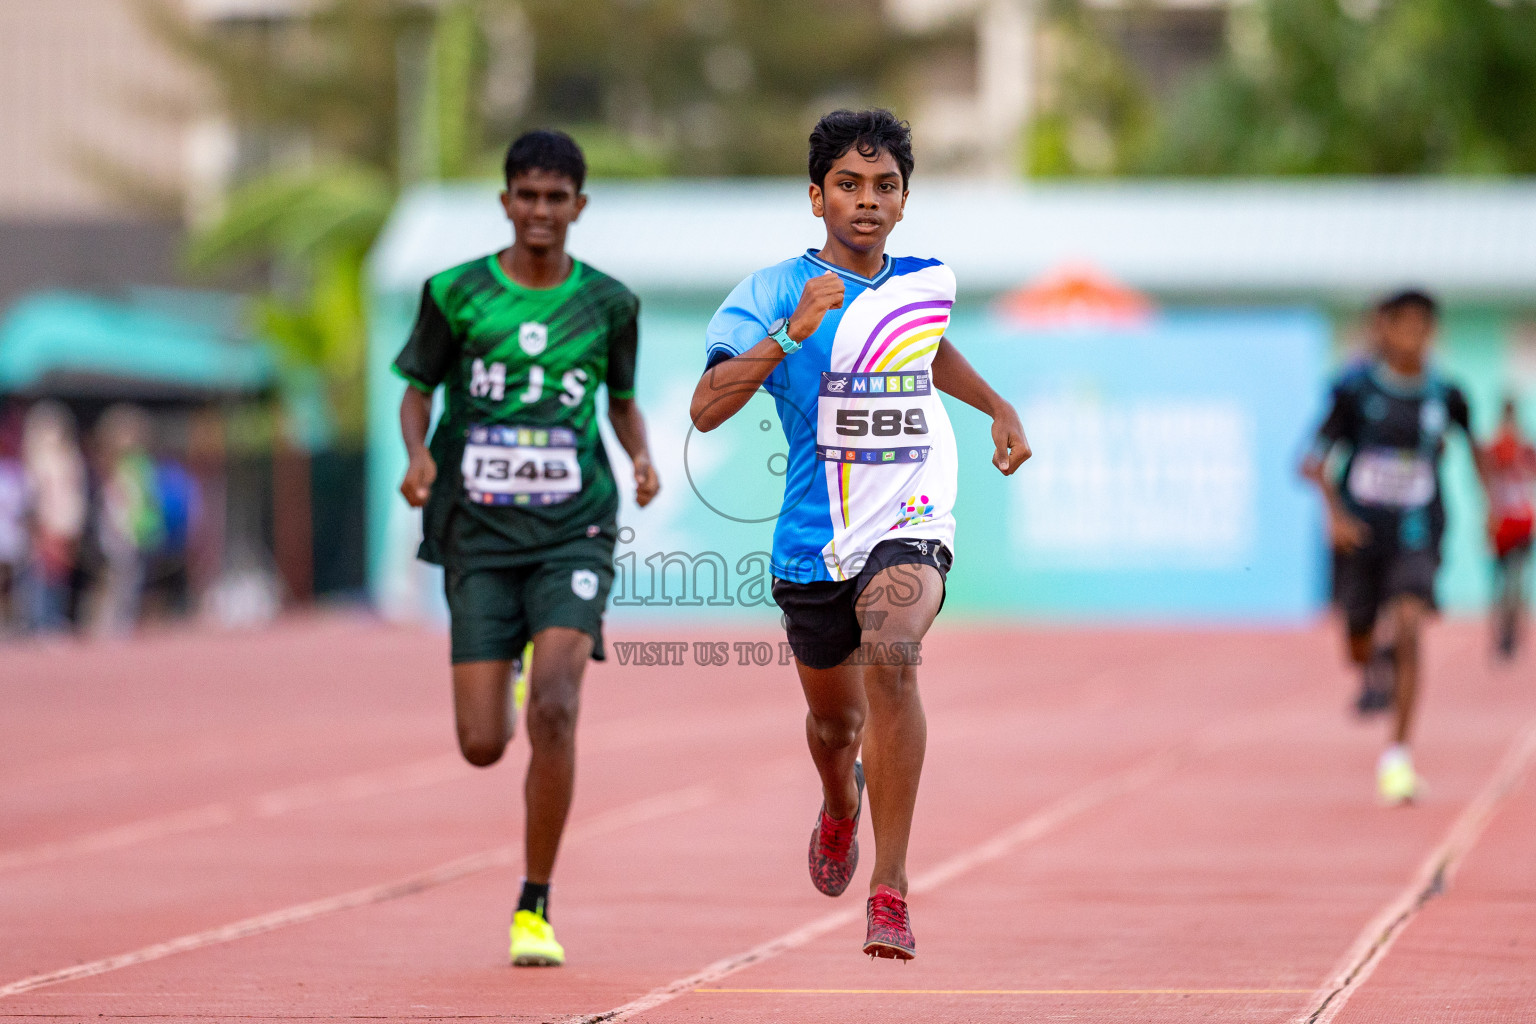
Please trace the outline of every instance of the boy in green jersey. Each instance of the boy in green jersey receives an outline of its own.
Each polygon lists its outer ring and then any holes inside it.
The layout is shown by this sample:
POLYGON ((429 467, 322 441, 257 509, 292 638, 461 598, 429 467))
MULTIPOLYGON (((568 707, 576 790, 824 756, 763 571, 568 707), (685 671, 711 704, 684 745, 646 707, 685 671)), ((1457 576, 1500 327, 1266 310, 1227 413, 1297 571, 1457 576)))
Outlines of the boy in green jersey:
POLYGON ((512 734, 516 711, 508 705, 513 666, 530 639, 537 653, 529 669, 528 727, 532 750, 526 781, 526 875, 511 931, 511 960, 516 965, 559 965, 565 956, 549 924, 549 883, 573 792, 576 720, 586 660, 603 660, 602 614, 612 581, 618 492, 597 425, 595 393, 607 384, 609 421, 634 465, 637 505, 646 506, 660 488, 648 451, 644 420, 634 400, 638 299, 619 282, 566 255, 565 234, 587 204, 584 155, 564 133, 537 130, 519 137, 508 150, 501 201, 514 230, 513 246, 435 275, 426 283, 416 324, 393 369, 407 381, 400 421, 410 461, 401 490, 409 504, 424 508, 420 558, 443 566, 451 626, 454 703, 459 744, 466 759, 480 767, 497 762, 512 734), (429 444, 425 444, 433 392, 442 385, 445 409, 429 444))

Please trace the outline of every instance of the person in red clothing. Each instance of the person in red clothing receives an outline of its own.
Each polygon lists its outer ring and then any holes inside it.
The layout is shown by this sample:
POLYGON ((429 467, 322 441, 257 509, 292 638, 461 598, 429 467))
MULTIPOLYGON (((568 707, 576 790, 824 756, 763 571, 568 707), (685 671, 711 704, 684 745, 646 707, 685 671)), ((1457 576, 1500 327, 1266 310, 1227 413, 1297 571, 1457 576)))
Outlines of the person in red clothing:
POLYGON ((1533 486, 1536 482, 1536 450, 1520 431, 1515 401, 1511 398, 1505 401, 1498 430, 1487 446, 1485 486, 1488 500, 1488 526, 1490 542, 1496 558, 1494 632, 1498 652, 1505 658, 1512 658, 1518 647, 1524 616, 1525 572, 1531 550, 1536 511, 1532 498, 1533 486))

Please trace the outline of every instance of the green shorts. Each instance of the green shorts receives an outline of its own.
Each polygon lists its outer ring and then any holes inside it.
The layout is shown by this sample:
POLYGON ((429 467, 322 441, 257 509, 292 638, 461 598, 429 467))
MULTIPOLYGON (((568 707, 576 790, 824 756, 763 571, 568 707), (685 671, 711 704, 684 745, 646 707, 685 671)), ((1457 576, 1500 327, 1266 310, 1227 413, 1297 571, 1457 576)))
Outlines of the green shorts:
POLYGON ((450 566, 445 569, 445 591, 450 613, 451 663, 509 660, 520 657, 527 642, 541 630, 554 626, 578 629, 593 637, 593 660, 606 660, 601 627, 606 601, 614 579, 612 538, 579 538, 547 550, 538 561, 519 566, 463 570, 450 566))

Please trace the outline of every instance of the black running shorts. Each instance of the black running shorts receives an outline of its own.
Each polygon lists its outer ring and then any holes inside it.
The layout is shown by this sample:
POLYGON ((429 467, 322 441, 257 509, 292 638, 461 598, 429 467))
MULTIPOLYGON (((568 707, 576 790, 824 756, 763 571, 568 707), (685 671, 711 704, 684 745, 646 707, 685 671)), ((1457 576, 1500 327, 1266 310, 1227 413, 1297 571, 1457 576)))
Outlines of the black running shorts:
MULTIPOLYGON (((936 540, 891 539, 875 545, 858 576, 847 580, 798 583, 775 578, 771 594, 783 612, 788 642, 797 659, 810 668, 825 669, 839 665, 862 645, 862 627, 856 615, 856 603, 878 572, 899 565, 932 565, 946 578, 954 558, 949 548, 936 540)), ((918 583, 916 574, 894 573, 892 600, 915 599, 918 583)))
POLYGON ((1394 546, 1371 546, 1338 554, 1335 565, 1336 599, 1345 616, 1349 633, 1358 636, 1370 633, 1381 609, 1396 597, 1408 595, 1420 598, 1431 608, 1435 608, 1435 580, 1440 560, 1437 548, 1411 549, 1394 546))

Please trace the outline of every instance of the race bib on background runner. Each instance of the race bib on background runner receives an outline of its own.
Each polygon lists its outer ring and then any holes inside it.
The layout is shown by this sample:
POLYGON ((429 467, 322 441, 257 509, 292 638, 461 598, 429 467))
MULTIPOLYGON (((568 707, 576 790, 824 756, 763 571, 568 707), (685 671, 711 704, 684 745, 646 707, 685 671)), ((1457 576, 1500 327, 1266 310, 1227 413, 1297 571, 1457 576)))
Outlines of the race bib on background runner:
POLYGON ((1348 475, 1347 486, 1352 497, 1362 505, 1411 509, 1425 506, 1434 498, 1436 485, 1433 465, 1428 458, 1408 449, 1377 448, 1362 451, 1354 459, 1348 475))
POLYGON ((865 466, 907 464, 925 461, 930 451, 929 422, 934 397, 927 370, 906 373, 852 373, 822 372, 818 398, 817 459, 824 462, 850 462, 865 466))
POLYGON ((552 505, 565 501, 582 490, 582 484, 574 431, 563 427, 538 428, 532 427, 475 425, 470 427, 461 465, 465 491, 472 502, 488 505, 552 505))

